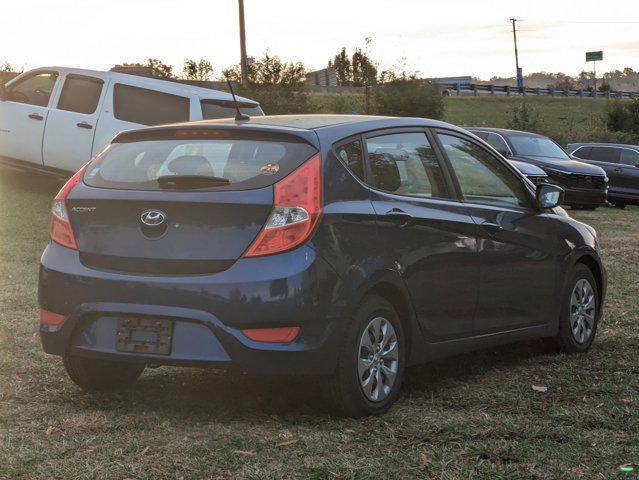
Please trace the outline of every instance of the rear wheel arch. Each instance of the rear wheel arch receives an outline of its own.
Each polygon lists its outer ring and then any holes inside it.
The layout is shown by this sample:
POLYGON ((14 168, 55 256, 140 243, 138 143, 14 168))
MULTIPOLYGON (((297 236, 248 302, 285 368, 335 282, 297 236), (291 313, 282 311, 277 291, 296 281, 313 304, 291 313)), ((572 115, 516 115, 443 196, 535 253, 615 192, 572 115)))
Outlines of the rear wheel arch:
POLYGON ((370 295, 378 296, 389 302, 395 310, 398 316, 402 326, 406 340, 405 344, 407 349, 406 359, 410 358, 411 341, 413 332, 411 319, 412 317, 409 299, 405 291, 404 291, 393 282, 384 280, 377 283, 365 291, 360 298, 360 301, 370 295))

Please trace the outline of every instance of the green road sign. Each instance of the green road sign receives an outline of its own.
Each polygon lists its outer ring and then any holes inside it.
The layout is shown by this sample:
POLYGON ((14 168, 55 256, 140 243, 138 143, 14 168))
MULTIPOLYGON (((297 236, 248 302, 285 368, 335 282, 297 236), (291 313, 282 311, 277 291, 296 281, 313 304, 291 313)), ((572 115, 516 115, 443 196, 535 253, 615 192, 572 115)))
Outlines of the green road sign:
POLYGON ((586 52, 586 60, 587 62, 592 61, 602 61, 603 59, 603 51, 594 51, 590 52, 586 52))

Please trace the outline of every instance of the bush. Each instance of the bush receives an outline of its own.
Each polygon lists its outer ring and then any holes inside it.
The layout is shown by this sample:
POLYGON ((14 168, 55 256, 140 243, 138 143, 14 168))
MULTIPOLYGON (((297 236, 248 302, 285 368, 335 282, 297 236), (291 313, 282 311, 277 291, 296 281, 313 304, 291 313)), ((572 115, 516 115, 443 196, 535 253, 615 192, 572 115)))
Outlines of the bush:
POLYGON ((438 87, 420 80, 409 78, 397 78, 381 84, 372 89, 374 107, 376 114, 403 117, 423 117, 435 119, 442 119, 444 111, 444 101, 438 87))
POLYGON ((616 100, 612 103, 607 112, 607 123, 608 129, 617 132, 623 132, 635 135, 639 135, 639 99, 635 99, 630 101, 626 101, 616 100))
POLYGON ((237 88, 237 94, 254 100, 258 101, 266 115, 296 114, 308 112, 309 108, 308 94, 298 88, 287 85, 278 85, 250 84, 246 86, 241 86, 237 88))
POLYGON ((508 128, 518 130, 542 134, 544 133, 544 126, 541 120, 541 116, 538 110, 534 107, 530 105, 525 100, 512 109, 510 118, 508 124, 508 128))
POLYGON ((365 113, 365 96, 360 94, 316 94, 310 96, 309 108, 308 113, 327 114, 358 114, 365 113))

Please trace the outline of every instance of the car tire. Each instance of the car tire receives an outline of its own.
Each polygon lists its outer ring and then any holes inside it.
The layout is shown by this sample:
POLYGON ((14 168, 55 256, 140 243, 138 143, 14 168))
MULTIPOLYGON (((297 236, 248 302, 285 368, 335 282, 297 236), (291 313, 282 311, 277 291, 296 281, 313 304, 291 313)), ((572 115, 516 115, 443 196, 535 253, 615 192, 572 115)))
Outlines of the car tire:
POLYGON ((117 362, 103 360, 76 356, 66 355, 63 360, 65 368, 72 381, 82 389, 86 391, 109 391, 122 389, 130 386, 139 378, 145 368, 145 364, 117 362))
POLYGON ((364 298, 348 327, 339 350, 337 366, 333 375, 326 380, 327 384, 323 390, 325 397, 332 411, 341 416, 356 417, 384 414, 397 399, 403 378, 406 354, 406 342, 401 322, 397 313, 391 304, 382 297, 370 295, 364 298))
POLYGON ((568 353, 584 353, 589 350, 595 338, 600 311, 600 300, 596 281, 590 269, 579 262, 575 267, 568 283, 567 289, 563 296, 563 302, 559 322, 559 330, 556 340, 561 349, 568 353), (585 297, 580 303, 580 290, 582 295, 587 290, 586 297, 592 297, 592 309, 591 313, 584 305, 590 300, 585 297))
POLYGON ((622 209, 622 210, 626 208, 626 203, 621 202, 617 201, 611 201, 610 203, 613 207, 618 209, 622 209))

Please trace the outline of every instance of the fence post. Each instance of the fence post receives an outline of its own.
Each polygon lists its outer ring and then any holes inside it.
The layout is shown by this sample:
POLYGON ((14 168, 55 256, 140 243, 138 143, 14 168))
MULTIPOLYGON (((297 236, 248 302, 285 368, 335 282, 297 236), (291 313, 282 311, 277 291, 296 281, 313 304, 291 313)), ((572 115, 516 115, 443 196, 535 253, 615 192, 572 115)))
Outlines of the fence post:
POLYGON ((571 96, 570 95, 570 90, 569 88, 565 88, 564 91, 564 95, 567 97, 571 96))
POLYGON ((581 88, 579 89, 578 90, 578 96, 581 98, 583 98, 583 89, 581 88))
POLYGON ((507 85, 505 88, 506 88, 506 94, 507 96, 511 96, 511 87, 507 85))
POLYGON ((461 91, 461 85, 458 81, 455 87, 456 91, 456 95, 459 96, 461 95, 460 89, 461 91))
POLYGON ((610 97, 610 90, 607 90, 605 93, 605 96, 608 100, 610 97))
POLYGON ((491 84, 489 87, 490 95, 493 96, 495 95, 494 89, 494 85, 491 84))
POLYGON ((550 95, 551 97, 555 97, 555 90, 554 88, 550 88, 550 95))
POLYGON ((477 85, 475 84, 472 85, 473 94, 474 96, 478 96, 478 94, 477 85))

